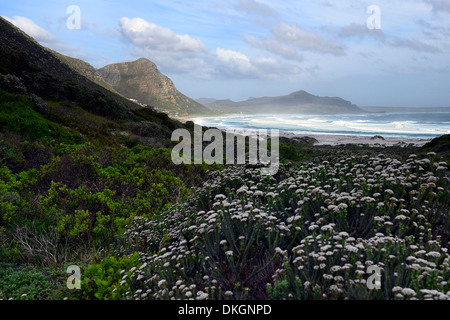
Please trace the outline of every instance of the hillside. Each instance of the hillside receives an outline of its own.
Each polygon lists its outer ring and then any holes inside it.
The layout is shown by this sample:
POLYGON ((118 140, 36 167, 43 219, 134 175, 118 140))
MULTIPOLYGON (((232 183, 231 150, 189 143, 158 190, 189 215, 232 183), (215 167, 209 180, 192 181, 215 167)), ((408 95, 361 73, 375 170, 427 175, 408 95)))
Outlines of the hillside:
POLYGON ((202 115, 212 114, 211 110, 208 109, 199 103, 191 99, 178 91, 172 81, 160 72, 155 64, 147 59, 142 58, 132 62, 127 62, 108 65, 98 70, 105 82, 109 84, 113 89, 125 96, 136 100, 141 103, 149 105, 175 116, 202 115))
POLYGON ((75 58, 63 55, 55 51, 49 50, 52 52, 62 61, 74 70, 82 75, 88 79, 112 92, 117 93, 103 78, 101 74, 98 70, 88 63, 80 59, 75 58))
POLYGON ((46 116, 46 120, 69 126, 72 131, 76 129, 78 135, 84 136, 89 140, 93 134, 96 140, 108 141, 115 144, 123 143, 124 139, 140 141, 157 146, 171 146, 170 138, 172 130, 182 125, 177 121, 169 119, 167 115, 148 108, 144 108, 140 105, 111 90, 94 68, 83 61, 64 56, 41 46, 33 39, 4 19, 0 17, 0 41, 2 45, 0 49, 0 89, 9 93, 22 95, 32 100, 36 109, 46 116), (99 123, 109 128, 99 127, 99 123))
MULTIPOLYGON (((362 113, 366 112, 350 102, 338 97, 321 97, 310 94, 305 91, 297 91, 285 96, 271 97, 252 98, 245 101, 235 102, 228 100, 222 100, 210 101, 204 105, 217 112, 226 113, 263 114, 270 114, 274 113, 283 114, 295 114, 299 113, 306 114, 335 114, 362 113)), ((208 101, 204 97, 202 101, 208 101)))

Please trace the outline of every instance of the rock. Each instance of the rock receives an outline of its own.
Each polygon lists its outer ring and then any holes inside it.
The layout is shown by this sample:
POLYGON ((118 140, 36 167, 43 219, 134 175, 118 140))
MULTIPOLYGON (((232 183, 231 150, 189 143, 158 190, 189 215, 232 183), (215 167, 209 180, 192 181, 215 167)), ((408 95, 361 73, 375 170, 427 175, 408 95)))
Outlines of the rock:
POLYGON ((380 136, 381 135, 377 135, 373 137, 372 136, 371 140, 385 140, 384 137, 380 136))
POLYGON ((28 91, 26 87, 23 83, 21 79, 16 76, 10 74, 4 75, 5 74, 0 74, 0 89, 1 89, 14 94, 18 94, 27 95, 28 91))
POLYGON ((139 103, 151 105, 165 112, 170 112, 174 115, 195 114, 212 114, 211 110, 179 92, 170 78, 162 74, 154 63, 147 59, 142 58, 135 61, 111 64, 97 70, 106 83, 108 83, 114 90, 127 97, 139 101, 139 103))
POLYGON ((36 111, 45 116, 48 114, 48 106, 44 101, 43 99, 38 96, 34 94, 30 94, 28 97, 33 104, 36 111))
POLYGON ((424 145, 420 150, 420 151, 425 152, 430 152, 430 151, 443 154, 446 156, 450 156, 450 134, 448 134, 436 138, 424 145))
POLYGON ((305 136, 301 137, 297 137, 291 138, 294 140, 300 143, 310 145, 314 145, 314 144, 319 142, 318 140, 313 137, 305 136))
POLYGON ((23 83, 21 79, 14 75, 6 74, 8 75, 0 74, 0 89, 4 90, 10 93, 23 95, 27 97, 33 104, 35 110, 40 113, 44 115, 48 115, 48 106, 43 99, 36 95, 32 93, 28 95, 28 91, 26 87, 23 83))

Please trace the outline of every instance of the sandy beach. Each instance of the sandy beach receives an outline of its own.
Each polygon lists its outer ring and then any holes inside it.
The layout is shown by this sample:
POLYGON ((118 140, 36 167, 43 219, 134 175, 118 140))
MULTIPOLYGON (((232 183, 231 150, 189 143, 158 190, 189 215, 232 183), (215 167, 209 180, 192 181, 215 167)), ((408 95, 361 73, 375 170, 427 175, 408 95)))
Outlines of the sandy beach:
POLYGON ((290 138, 301 137, 310 137, 314 138, 319 142, 313 145, 330 145, 332 146, 350 144, 365 145, 381 147, 398 146, 406 146, 411 144, 415 146, 420 147, 433 139, 418 139, 396 138, 377 138, 354 136, 340 135, 314 134, 310 134, 300 135, 288 132, 280 132, 280 135, 286 137, 290 138))
MULTIPOLYGON (((293 138, 303 138, 307 137, 316 139, 318 142, 313 143, 315 146, 326 145, 334 146, 350 144, 365 146, 381 147, 402 146, 406 146, 411 145, 419 148, 433 139, 421 139, 401 138, 397 138, 377 136, 372 137, 356 136, 344 135, 322 134, 298 134, 291 132, 279 131, 280 137, 293 138)), ((244 132, 248 129, 239 129, 233 128, 233 132, 237 133, 244 132)), ((226 129, 221 129, 222 131, 226 131, 226 129)))

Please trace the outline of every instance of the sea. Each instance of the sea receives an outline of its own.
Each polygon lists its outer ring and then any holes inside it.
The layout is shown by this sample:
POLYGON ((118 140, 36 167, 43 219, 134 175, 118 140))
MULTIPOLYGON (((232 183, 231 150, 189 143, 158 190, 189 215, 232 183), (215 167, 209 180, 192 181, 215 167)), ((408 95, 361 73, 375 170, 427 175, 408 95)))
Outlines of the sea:
POLYGON ((430 139, 446 134, 450 134, 450 112, 428 113, 415 112, 407 113, 397 113, 376 113, 354 114, 326 115, 302 115, 294 114, 260 115, 239 115, 219 116, 196 118, 192 119, 196 124, 211 127, 215 127, 221 129, 275 129, 296 134, 314 134, 341 135, 365 137, 371 137, 379 135, 385 138, 422 139, 430 139))

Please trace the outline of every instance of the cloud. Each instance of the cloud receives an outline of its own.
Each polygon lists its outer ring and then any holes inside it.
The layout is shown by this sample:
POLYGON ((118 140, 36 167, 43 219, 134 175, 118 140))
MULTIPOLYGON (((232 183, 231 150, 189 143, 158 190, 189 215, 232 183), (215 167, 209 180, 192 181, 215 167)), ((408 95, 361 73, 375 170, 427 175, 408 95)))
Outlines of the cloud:
POLYGON ((256 71, 255 67, 247 56, 239 52, 232 50, 228 50, 220 48, 216 48, 216 53, 219 64, 220 64, 232 71, 233 73, 237 73, 243 75, 247 75, 254 74, 256 71))
POLYGON ((221 48, 217 48, 215 53, 216 57, 214 64, 217 75, 234 78, 245 78, 268 79, 273 79, 281 76, 292 75, 296 75, 301 73, 301 69, 297 66, 292 64, 280 62, 268 57, 258 57, 252 59, 241 53, 233 50, 229 50, 221 48))
POLYGON ((46 43, 52 43, 57 42, 57 39, 50 33, 44 29, 39 26, 30 19, 24 17, 18 16, 14 16, 13 18, 3 17, 8 21, 39 42, 46 43))
POLYGON ((440 53, 443 51, 439 48, 425 43, 417 39, 413 40, 405 38, 395 36, 390 40, 388 44, 392 47, 401 47, 410 49, 415 51, 435 54, 436 53, 440 53))
POLYGON ((343 38, 358 38, 356 39, 371 38, 376 39, 384 41, 386 37, 385 33, 381 30, 377 29, 369 30, 365 24, 361 24, 353 23, 352 24, 342 27, 338 32, 338 37, 343 38))
POLYGON ((329 54, 337 56, 345 55, 344 49, 342 45, 335 41, 330 41, 325 39, 318 33, 308 31, 302 28, 295 23, 290 24, 283 22, 272 28, 270 35, 264 38, 257 38, 247 35, 244 36, 244 40, 253 47, 265 50, 283 57, 283 58, 291 60, 302 60, 301 52, 308 51, 323 54, 329 54))
POLYGON ((192 38, 188 35, 180 35, 175 33, 169 29, 157 25, 140 18, 135 18, 131 19, 124 17, 119 20, 119 30, 123 37, 135 45, 141 47, 145 48, 156 53, 161 52, 186 53, 191 52, 196 53, 204 51, 206 48, 201 40, 192 38))
POLYGON ((353 23, 347 26, 342 27, 337 33, 338 37, 343 39, 350 38, 360 40, 369 38, 373 39, 378 40, 380 44, 395 48, 403 48, 410 49, 414 51, 426 53, 441 53, 442 51, 440 48, 426 43, 417 38, 413 39, 397 36, 391 36, 385 33, 381 30, 369 30, 365 25, 353 23))
POLYGON ((432 6, 433 11, 439 12, 445 12, 450 13, 450 1, 448 0, 424 0, 424 1, 432 6))
POLYGON ((4 16, 2 17, 11 23, 41 44, 42 46, 47 47, 60 53, 73 57, 79 58, 85 60, 89 59, 88 55, 77 48, 75 48, 61 41, 52 34, 35 23, 35 22, 28 18, 19 16, 15 16, 11 18, 4 16))
POLYGON ((302 61, 303 59, 302 55, 298 53, 298 49, 288 43, 284 43, 275 37, 259 38, 254 37, 249 35, 243 35, 244 40, 250 45, 255 48, 261 49, 272 53, 280 56, 286 59, 291 60, 302 61))
POLYGON ((132 48, 135 56, 144 56, 155 62, 164 73, 181 74, 189 74, 194 77, 206 79, 217 78, 271 78, 288 74, 296 74, 300 72, 300 68, 292 64, 280 63, 270 58, 264 57, 251 58, 238 51, 222 48, 208 49, 203 42, 188 35, 179 35, 170 30, 140 18, 120 18, 118 32, 126 43, 132 44, 132 48))
POLYGON ((274 18, 278 18, 279 16, 278 12, 276 10, 269 6, 265 4, 255 0, 237 0, 235 4, 233 5, 235 9, 246 12, 247 13, 253 15, 255 15, 267 18, 268 17, 274 18))
POLYGON ((426 21, 422 19, 421 18, 418 22, 419 25, 423 27, 422 31, 425 36, 429 39, 437 40, 441 43, 449 42, 450 36, 450 25, 444 26, 446 25, 433 24, 426 21))

